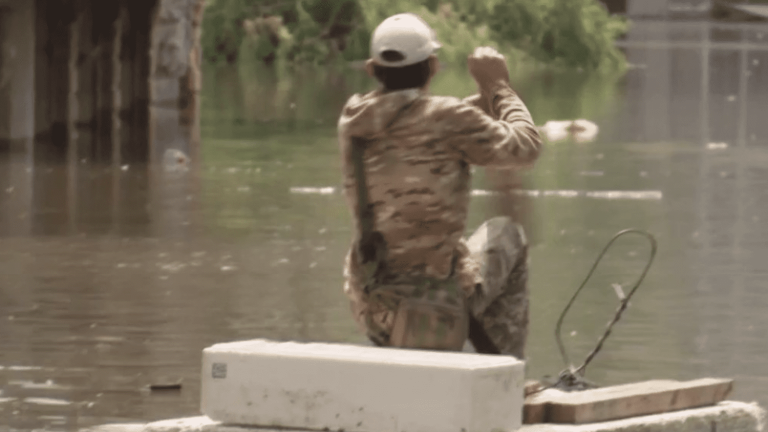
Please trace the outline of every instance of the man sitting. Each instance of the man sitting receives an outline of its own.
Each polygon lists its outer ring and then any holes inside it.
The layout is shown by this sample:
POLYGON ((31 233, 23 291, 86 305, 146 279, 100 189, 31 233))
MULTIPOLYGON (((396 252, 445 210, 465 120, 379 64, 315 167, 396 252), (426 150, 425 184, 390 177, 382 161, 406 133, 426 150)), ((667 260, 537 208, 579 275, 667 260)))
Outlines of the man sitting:
POLYGON ((469 71, 477 83, 480 93, 464 100, 427 94, 430 81, 439 67, 435 51, 440 47, 431 28, 415 14, 398 14, 383 21, 373 33, 367 71, 381 83, 380 88, 364 95, 354 94, 344 106, 338 125, 346 197, 353 215, 356 235, 345 264, 345 292, 350 299, 355 320, 376 345, 415 348, 461 350, 468 337, 480 353, 498 353, 523 358, 528 322, 527 245, 522 228, 505 217, 496 217, 483 224, 467 241, 463 239, 470 195, 470 164, 503 169, 530 166, 541 154, 541 139, 528 110, 510 86, 505 58, 492 48, 477 48, 468 60, 469 71), (450 289, 458 287, 458 298, 450 289))

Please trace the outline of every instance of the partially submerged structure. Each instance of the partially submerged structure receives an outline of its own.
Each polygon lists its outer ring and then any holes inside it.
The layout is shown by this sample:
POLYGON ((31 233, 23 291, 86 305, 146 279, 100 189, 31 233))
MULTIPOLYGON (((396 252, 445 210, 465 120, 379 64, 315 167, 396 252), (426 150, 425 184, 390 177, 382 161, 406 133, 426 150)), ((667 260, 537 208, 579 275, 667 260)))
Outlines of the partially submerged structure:
POLYGON ((177 149, 189 154, 195 154, 198 141, 198 95, 200 88, 200 29, 204 0, 0 0, 0 146, 20 147, 27 150, 50 149, 71 159, 124 163, 132 163, 159 160, 167 149, 177 149))
POLYGON ((409 431, 506 432, 628 432, 632 431, 723 432, 755 432, 763 430, 764 411, 756 405, 723 400, 731 390, 732 380, 704 379, 686 383, 658 381, 570 393, 550 389, 525 397, 524 363, 510 356, 384 348, 318 343, 272 342, 264 339, 213 345, 203 351, 201 409, 204 416, 142 424, 109 425, 95 428, 91 432, 269 432, 280 430, 315 431, 403 432, 409 431))

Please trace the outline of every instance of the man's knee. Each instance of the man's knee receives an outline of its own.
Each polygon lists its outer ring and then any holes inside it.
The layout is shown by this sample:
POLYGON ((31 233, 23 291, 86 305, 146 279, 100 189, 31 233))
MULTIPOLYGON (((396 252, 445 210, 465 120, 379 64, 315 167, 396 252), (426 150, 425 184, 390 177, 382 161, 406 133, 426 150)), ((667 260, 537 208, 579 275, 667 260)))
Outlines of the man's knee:
POLYGON ((523 290, 527 276, 527 245, 522 227, 507 217, 495 217, 485 222, 470 239, 469 243, 473 258, 480 264, 483 282, 471 300, 472 310, 478 316, 497 298, 504 292, 517 292, 523 290))
POLYGON ((522 225, 515 222, 510 218, 505 216, 497 216, 485 222, 487 226, 489 243, 501 243, 510 244, 517 248, 522 248, 527 246, 527 240, 522 225))
POLYGON ((489 261, 498 260, 501 265, 499 269, 504 273, 496 276, 506 277, 513 268, 518 266, 521 259, 527 259, 527 240, 522 226, 514 222, 508 217, 499 216, 486 221, 478 230, 478 238, 472 240, 482 243, 474 245, 475 256, 490 265, 489 261), (481 258, 478 254, 485 255, 481 258))

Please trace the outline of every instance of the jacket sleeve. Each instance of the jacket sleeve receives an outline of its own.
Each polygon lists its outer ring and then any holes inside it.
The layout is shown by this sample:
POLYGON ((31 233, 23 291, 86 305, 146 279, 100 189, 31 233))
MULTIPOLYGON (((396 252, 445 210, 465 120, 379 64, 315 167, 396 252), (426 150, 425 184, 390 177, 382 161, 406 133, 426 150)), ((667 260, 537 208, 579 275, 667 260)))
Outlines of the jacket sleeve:
POLYGON ((463 102, 453 106, 448 127, 452 137, 450 141, 453 148, 460 152, 468 163, 483 166, 499 168, 509 168, 532 164, 538 157, 541 151, 542 143, 539 133, 526 106, 509 86, 496 88, 489 99, 477 95, 466 98, 463 102))

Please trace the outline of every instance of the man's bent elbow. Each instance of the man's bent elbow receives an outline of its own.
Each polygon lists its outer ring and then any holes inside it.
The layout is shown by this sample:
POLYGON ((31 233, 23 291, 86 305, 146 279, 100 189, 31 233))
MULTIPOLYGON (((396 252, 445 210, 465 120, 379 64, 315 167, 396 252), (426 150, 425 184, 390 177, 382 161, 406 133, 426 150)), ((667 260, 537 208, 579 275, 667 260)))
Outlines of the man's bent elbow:
POLYGON ((529 167, 533 165, 540 156, 542 149, 542 141, 538 131, 534 130, 523 130, 516 138, 516 143, 512 153, 511 163, 518 167, 529 167))

